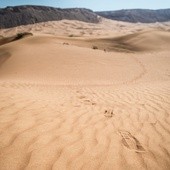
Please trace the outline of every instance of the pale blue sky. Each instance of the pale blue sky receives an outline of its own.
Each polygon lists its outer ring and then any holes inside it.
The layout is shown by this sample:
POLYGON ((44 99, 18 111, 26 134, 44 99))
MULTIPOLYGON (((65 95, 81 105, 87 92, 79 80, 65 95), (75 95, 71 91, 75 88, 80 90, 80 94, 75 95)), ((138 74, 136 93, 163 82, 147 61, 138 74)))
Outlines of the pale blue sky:
POLYGON ((0 7, 12 6, 21 5, 26 5, 24 4, 31 5, 41 5, 57 7, 64 8, 78 7, 82 7, 91 9, 95 11, 111 10, 124 9, 140 8, 151 9, 155 9, 170 8, 170 0, 0 0, 0 7))

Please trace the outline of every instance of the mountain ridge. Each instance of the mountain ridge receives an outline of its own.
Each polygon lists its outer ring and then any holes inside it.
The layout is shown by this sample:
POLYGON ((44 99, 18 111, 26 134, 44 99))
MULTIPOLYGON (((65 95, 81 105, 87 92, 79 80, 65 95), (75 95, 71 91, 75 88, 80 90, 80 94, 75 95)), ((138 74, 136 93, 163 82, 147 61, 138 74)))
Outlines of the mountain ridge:
POLYGON ((69 8, 65 9, 49 7, 45 6, 23 5, 24 6, 15 6, 13 7, 9 6, 0 10, 0 28, 9 28, 18 26, 23 25, 25 25, 37 23, 51 21, 56 21, 64 19, 72 20, 76 20, 81 21, 92 23, 98 23, 99 21, 98 15, 96 14, 91 10, 83 8, 69 8))
POLYGON ((139 22, 143 23, 147 23, 164 22, 170 21, 170 10, 169 8, 165 9, 154 10, 146 9, 126 9, 114 11, 101 11, 93 12, 92 10, 84 8, 63 8, 65 9, 45 6, 27 5, 24 5, 20 6, 9 6, 5 8, 0 8, 0 27, 1 29, 6 28, 10 28, 22 25, 26 25, 31 24, 43 22, 53 21, 57 21, 65 19, 70 20, 76 20, 91 23, 99 23, 101 17, 114 20, 135 23, 139 22))
POLYGON ((140 22, 143 23, 150 23, 161 22, 165 22, 170 21, 170 8, 164 9, 159 9, 155 10, 149 9, 142 9, 138 8, 140 9, 125 9, 113 11, 96 11, 96 15, 97 13, 98 15, 106 18, 109 19, 120 21, 122 21, 134 23, 140 22))

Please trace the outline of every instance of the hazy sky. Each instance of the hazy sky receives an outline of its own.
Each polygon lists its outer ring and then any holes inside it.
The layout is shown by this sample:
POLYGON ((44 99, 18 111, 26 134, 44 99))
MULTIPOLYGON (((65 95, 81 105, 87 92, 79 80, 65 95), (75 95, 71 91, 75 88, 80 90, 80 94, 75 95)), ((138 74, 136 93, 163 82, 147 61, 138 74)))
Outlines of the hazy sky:
POLYGON ((58 7, 64 8, 75 7, 83 7, 91 9, 95 11, 108 10, 110 10, 136 8, 155 9, 170 8, 170 0, 0 0, 0 7, 12 6, 19 5, 26 5, 24 4, 31 5, 42 5, 58 7))

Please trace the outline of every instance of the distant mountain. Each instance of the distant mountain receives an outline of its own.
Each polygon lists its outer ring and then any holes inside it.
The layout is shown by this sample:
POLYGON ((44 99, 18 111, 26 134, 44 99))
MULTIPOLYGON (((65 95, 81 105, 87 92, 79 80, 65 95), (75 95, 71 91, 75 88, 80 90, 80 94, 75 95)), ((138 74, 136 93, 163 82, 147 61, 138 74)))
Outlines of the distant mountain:
POLYGON ((93 12, 93 11, 88 9, 82 8, 73 8, 65 9, 57 8, 42 6, 37 6, 26 5, 22 6, 18 6, 12 7, 0 8, 0 28, 9 28, 22 25, 25 25, 37 23, 51 21, 56 21, 64 19, 71 20, 75 20, 92 23, 98 23, 100 20, 100 16, 110 19, 114 20, 130 22, 136 23, 137 22, 146 23, 163 22, 170 21, 170 9, 155 10, 139 9, 122 10, 114 11, 93 12))
POLYGON ((92 23, 98 23, 99 21, 99 19, 97 15, 92 11, 88 9, 81 8, 77 8, 63 9, 50 7, 42 6, 36 6, 24 5, 26 6, 7 7, 2 9, 1 7, 0 10, 0 28, 8 28, 17 26, 22 25, 34 24, 35 23, 50 21, 56 21, 64 19, 73 20, 77 20, 92 23))
POLYGON ((129 22, 135 23, 139 22, 144 23, 148 23, 163 22, 170 21, 170 9, 151 10, 146 9, 131 9, 129 10, 108 11, 98 12, 95 13, 103 17, 114 20, 129 22))

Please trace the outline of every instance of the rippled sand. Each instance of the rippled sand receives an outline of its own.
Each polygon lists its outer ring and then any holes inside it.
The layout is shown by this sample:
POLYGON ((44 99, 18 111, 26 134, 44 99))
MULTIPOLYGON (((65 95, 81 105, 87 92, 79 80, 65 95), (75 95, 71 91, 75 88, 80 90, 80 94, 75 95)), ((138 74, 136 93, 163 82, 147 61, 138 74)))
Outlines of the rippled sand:
POLYGON ((0 33, 3 37, 10 36, 22 31, 30 31, 34 35, 9 43, 0 46, 0 169, 3 170, 46 170, 50 169, 57 170, 77 170, 81 169, 88 170, 134 170, 170 170, 170 35, 167 24, 153 25, 126 24, 121 22, 113 22, 106 20, 97 25, 79 22, 69 21, 51 22, 26 26, 5 30, 1 30, 0 33), (94 50, 92 46, 97 46, 98 49, 94 50), (84 31, 83 35, 80 31, 84 31))

